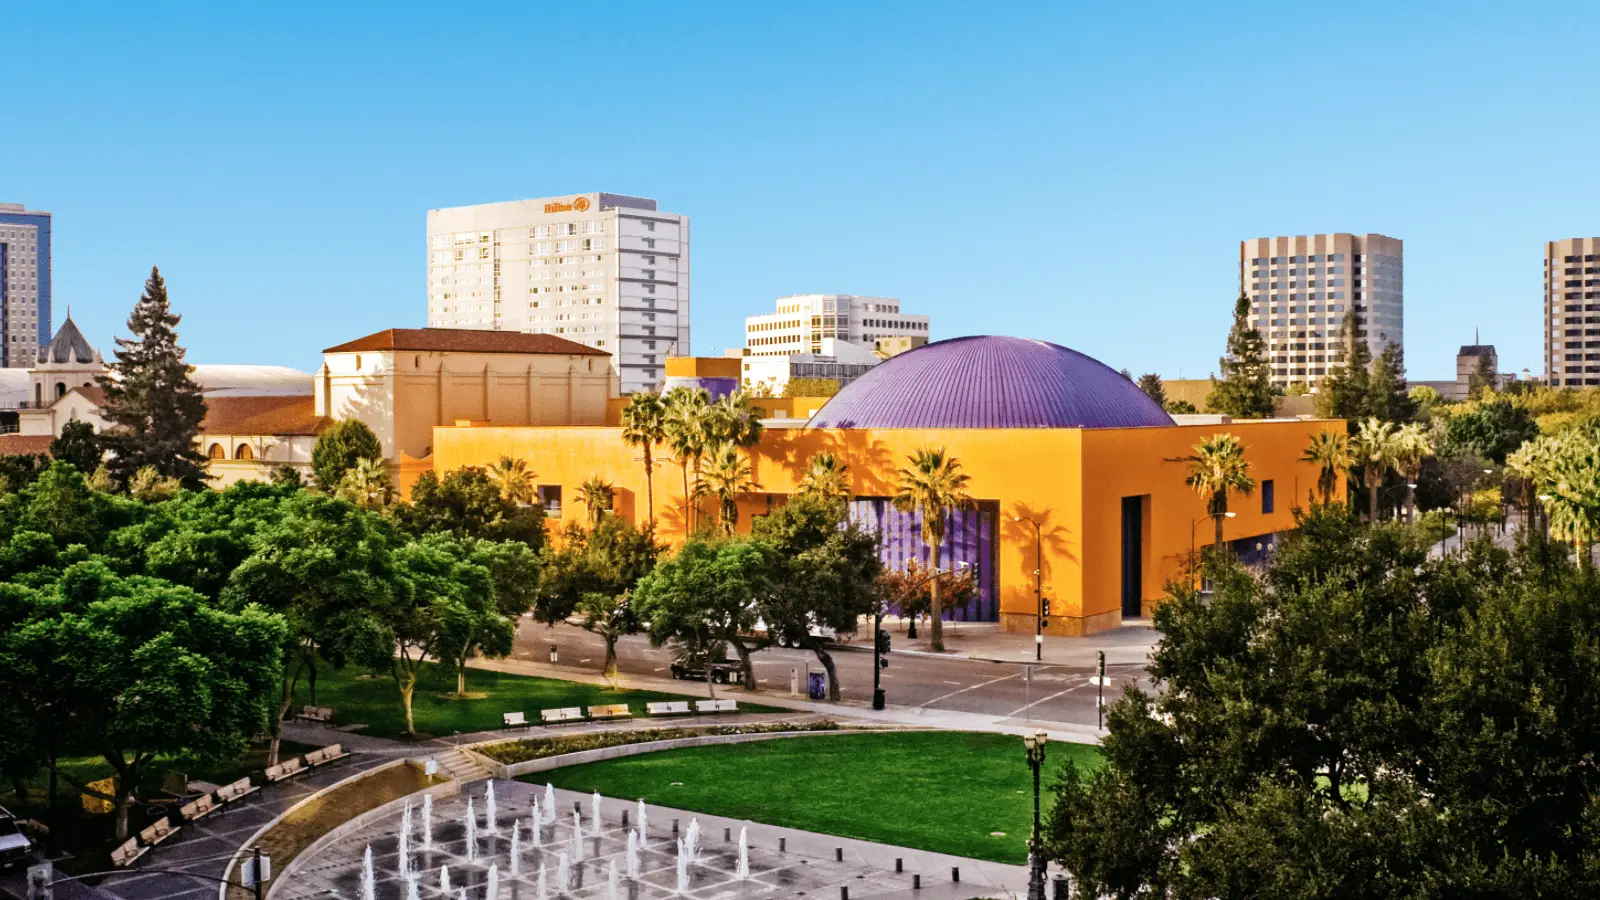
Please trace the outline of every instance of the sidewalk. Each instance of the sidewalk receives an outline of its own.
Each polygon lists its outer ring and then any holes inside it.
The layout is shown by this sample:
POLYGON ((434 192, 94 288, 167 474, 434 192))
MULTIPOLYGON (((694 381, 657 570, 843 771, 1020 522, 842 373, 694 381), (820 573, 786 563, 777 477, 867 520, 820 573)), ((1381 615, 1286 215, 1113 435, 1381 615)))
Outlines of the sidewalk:
MULTIPOLYGON (((901 620, 887 619, 884 627, 891 633, 894 653, 1007 662, 1022 662, 1035 660, 1035 635, 1002 632, 998 623, 945 622, 943 631, 946 653, 933 653, 925 622, 919 626, 917 640, 907 640, 901 620)), ((1099 652, 1105 651, 1107 665, 1146 665, 1161 635, 1145 619, 1125 620, 1121 627, 1085 637, 1073 637, 1044 635, 1042 663, 1052 665, 1088 667, 1097 665, 1099 652)), ((871 652, 870 641, 859 641, 847 649, 871 652)))
MULTIPOLYGON (((1043 723, 986 714, 891 705, 881 711, 872 710, 868 704, 853 702, 817 702, 778 693, 760 691, 752 692, 732 686, 717 686, 719 696, 745 698, 750 702, 785 709, 824 715, 837 721, 903 725, 916 727, 1022 735, 1043 731, 1050 739, 1083 744, 1098 744, 1103 732, 1093 728, 1062 723, 1043 723)), ((508 659, 472 660, 468 666, 489 670, 591 684, 613 684, 622 688, 655 690, 677 694, 685 693, 685 681, 621 674, 609 681, 599 674, 524 660, 508 659)))

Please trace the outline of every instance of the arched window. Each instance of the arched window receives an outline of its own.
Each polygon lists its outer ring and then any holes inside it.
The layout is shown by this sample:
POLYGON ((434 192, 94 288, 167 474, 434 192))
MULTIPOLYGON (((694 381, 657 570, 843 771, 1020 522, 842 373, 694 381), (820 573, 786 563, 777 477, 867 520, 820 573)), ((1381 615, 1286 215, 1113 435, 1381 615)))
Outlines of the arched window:
POLYGON ((361 368, 361 363, 362 359, 360 354, 355 355, 355 367, 358 372, 361 368))
POLYGON ((225 450, 222 445, 218 443, 214 443, 210 447, 207 454, 209 459, 226 459, 227 455, 225 450))
POLYGON ((254 459, 253 448, 247 444, 240 444, 236 450, 234 459, 239 460, 250 460, 254 459))
POLYGON ((38 407, 42 406, 42 384, 36 382, 35 387, 35 392, 34 405, 38 407))
POLYGON ((64 396, 67 390, 65 383, 59 381, 55 386, 56 393, 55 396, 58 399, 64 396))

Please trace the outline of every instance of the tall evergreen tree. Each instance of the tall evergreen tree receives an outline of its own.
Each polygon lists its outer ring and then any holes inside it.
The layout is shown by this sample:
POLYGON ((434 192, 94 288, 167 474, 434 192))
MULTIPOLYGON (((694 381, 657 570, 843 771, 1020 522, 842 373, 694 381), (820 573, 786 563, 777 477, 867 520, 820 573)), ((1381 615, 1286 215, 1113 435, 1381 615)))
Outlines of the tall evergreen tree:
POLYGON ((1408 394, 1402 348, 1392 343, 1383 350, 1373 364, 1368 381, 1367 400, 1367 415, 1386 421, 1402 424, 1414 420, 1417 405, 1408 394))
POLYGON ((1137 382, 1140 390, 1165 409, 1167 401, 1162 380, 1159 375, 1152 373, 1147 373, 1140 376, 1137 382))
POLYGON ((1249 324, 1250 300, 1242 292, 1236 303, 1233 324, 1228 337, 1226 354, 1219 362, 1221 378, 1215 381, 1206 404, 1214 412, 1241 418, 1268 418, 1274 414, 1277 391, 1271 381, 1271 370, 1266 351, 1266 343, 1260 332, 1249 324))
POLYGON ((127 323, 133 339, 117 338, 117 361, 110 366, 111 372, 98 380, 106 395, 105 417, 110 424, 103 441, 112 455, 106 464, 119 482, 125 484, 139 470, 150 466, 162 475, 178 478, 188 487, 198 487, 205 481, 204 458, 195 446, 195 436, 207 410, 200 388, 190 377, 190 367, 184 361, 184 350, 178 345, 176 328, 181 318, 171 311, 164 281, 154 266, 142 294, 127 323))
POLYGON ((1487 353, 1479 352, 1477 369, 1469 377, 1469 398, 1478 399, 1485 393, 1495 393, 1498 379, 1495 369, 1491 364, 1491 356, 1487 353))
POLYGON ((1345 315, 1340 338, 1339 356, 1321 383, 1317 406, 1320 416, 1353 420, 1369 416, 1369 395, 1371 355, 1365 339, 1360 333, 1361 317, 1353 310, 1345 315))

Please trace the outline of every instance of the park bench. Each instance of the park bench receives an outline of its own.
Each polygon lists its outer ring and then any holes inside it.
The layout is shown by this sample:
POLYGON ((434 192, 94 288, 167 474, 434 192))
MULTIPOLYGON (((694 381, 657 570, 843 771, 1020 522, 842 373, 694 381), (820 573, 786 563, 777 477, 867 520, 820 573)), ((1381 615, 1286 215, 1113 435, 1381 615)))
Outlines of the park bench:
POLYGON ((135 836, 130 838, 111 852, 110 859, 114 868, 124 868, 131 865, 149 851, 149 847, 141 846, 139 842, 139 838, 135 836))
POLYGON ((626 704, 592 706, 588 708, 589 716, 593 720, 628 718, 632 716, 630 707, 626 704))
POLYGON ((541 710, 540 714, 542 723, 546 725, 585 721, 586 717, 580 707, 541 710))
POLYGON ((308 706, 304 706, 298 717, 304 720, 325 723, 330 723, 332 719, 334 710, 332 708, 307 705, 308 706))
POLYGON ((519 711, 503 713, 503 728, 525 727, 529 724, 526 719, 524 712, 519 711))
POLYGON ((177 833, 177 829, 172 828, 166 819, 161 819, 139 832, 138 837, 148 848, 152 848, 177 833))
POLYGON ((269 783, 275 783, 286 779, 305 771, 307 767, 301 758, 297 757, 268 768, 264 771, 265 780, 269 783))
POLYGON ((179 814, 186 821, 196 821, 205 817, 220 809, 220 806, 216 803, 211 795, 207 794, 199 797, 189 803, 179 807, 179 814))
POLYGON ((313 768, 329 764, 348 757, 350 753, 343 750, 341 744, 333 744, 309 753, 304 758, 305 764, 313 768))
POLYGON ((710 713, 737 712, 737 701, 730 699, 721 699, 717 700, 697 700, 695 704, 697 713, 710 713))
POLYGON ((690 701, 663 701, 661 702, 651 702, 647 704, 647 713, 652 716, 679 715, 686 715, 691 714, 690 701))
POLYGON ((219 788, 215 794, 217 801, 225 805, 232 803, 260 789, 253 785, 250 778, 246 776, 237 781, 219 788))

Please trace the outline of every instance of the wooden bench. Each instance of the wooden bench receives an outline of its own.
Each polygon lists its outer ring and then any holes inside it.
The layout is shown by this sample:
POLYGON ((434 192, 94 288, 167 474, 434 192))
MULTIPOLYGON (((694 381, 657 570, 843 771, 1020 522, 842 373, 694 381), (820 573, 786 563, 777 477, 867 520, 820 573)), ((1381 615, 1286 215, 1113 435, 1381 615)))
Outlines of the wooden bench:
POLYGON ((581 707, 550 709, 541 710, 540 714, 542 723, 546 725, 585 721, 586 717, 581 707))
POLYGON ((594 720, 628 718, 633 715, 628 704, 614 704, 610 705, 592 706, 588 708, 589 717, 594 720))
POLYGON ((663 701, 661 702, 651 702, 647 704, 647 713, 652 716, 677 715, 686 715, 691 714, 690 701, 663 701))
POLYGON ((341 744, 336 744, 321 748, 306 755, 303 760, 307 766, 314 768, 333 763, 350 756, 349 752, 343 751, 341 744))
POLYGON ((130 838, 111 852, 110 859, 114 868, 124 868, 131 865, 149 851, 148 847, 140 846, 139 839, 137 836, 130 838))
POLYGON ((334 712, 332 708, 312 706, 308 705, 304 706, 298 717, 304 720, 325 723, 330 723, 334 712))
POLYGON ((701 700, 695 701, 696 713, 710 713, 737 712, 737 701, 730 699, 721 699, 719 700, 701 700))
POLYGON ((529 725, 526 719, 524 712, 519 711, 503 713, 503 728, 524 727, 529 725))
POLYGON ((247 775, 237 781, 219 788, 215 795, 218 802, 227 805, 259 790, 247 775))
POLYGON ((186 821, 197 821, 217 811, 220 807, 214 800, 212 795, 206 794, 189 803, 179 807, 179 814, 186 821))
POLYGON ((265 779, 269 784, 284 780, 307 770, 306 764, 298 757, 268 768, 264 772, 265 779))
POLYGON ((165 818, 154 823, 145 829, 139 832, 138 836, 141 842, 145 844, 147 848, 152 848, 177 833, 178 829, 173 829, 165 818))

